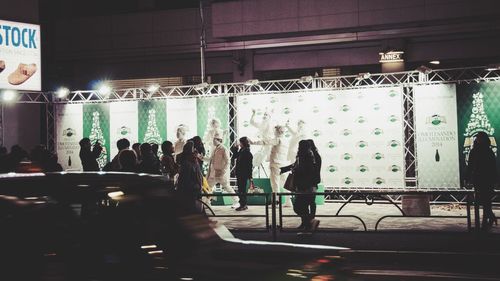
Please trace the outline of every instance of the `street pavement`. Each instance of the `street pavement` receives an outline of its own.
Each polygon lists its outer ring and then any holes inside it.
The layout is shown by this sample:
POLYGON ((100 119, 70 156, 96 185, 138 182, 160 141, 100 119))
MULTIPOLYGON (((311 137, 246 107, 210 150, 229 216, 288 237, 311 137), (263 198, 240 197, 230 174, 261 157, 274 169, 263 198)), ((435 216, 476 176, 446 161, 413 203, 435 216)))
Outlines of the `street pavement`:
MULTIPOLYGON (((341 211, 340 215, 356 215, 366 223, 368 231, 364 231, 362 224, 353 218, 331 218, 319 217, 321 222, 319 231, 311 236, 298 236, 295 227, 300 223, 297 217, 285 217, 283 223, 284 231, 277 230, 277 241, 294 243, 328 245, 346 247, 351 249, 340 254, 346 261, 345 266, 351 269, 359 280, 471 280, 500 280, 500 227, 495 226, 489 231, 468 231, 466 218, 392 218, 384 220, 380 225, 378 231, 373 230, 379 217, 390 215, 401 215, 400 211, 392 204, 381 204, 367 205, 363 203, 350 203, 341 211)), ((273 241, 272 233, 262 230, 265 226, 265 217, 216 217, 217 224, 223 224, 238 238, 250 240, 260 240, 273 241)), ((466 216, 465 206, 455 204, 431 205, 431 215, 450 216, 466 216)), ((212 206, 216 215, 265 215, 265 206, 250 206, 247 211, 237 212, 229 206, 212 206)), ((335 214, 342 204, 338 203, 328 203, 318 206, 317 215, 335 214)), ((286 215, 294 215, 292 208, 284 208, 282 212, 286 215)), ((500 216, 500 209, 495 211, 500 216)))

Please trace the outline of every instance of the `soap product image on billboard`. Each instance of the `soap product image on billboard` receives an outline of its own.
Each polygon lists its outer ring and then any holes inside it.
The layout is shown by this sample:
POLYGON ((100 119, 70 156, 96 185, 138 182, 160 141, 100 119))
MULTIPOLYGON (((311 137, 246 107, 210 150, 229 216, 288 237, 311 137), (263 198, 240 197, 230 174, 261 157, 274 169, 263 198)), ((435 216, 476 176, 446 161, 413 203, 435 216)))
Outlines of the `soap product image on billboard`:
POLYGON ((0 89, 9 89, 35 91, 41 91, 41 49, 40 26, 31 24, 22 23, 0 20, 0 89))

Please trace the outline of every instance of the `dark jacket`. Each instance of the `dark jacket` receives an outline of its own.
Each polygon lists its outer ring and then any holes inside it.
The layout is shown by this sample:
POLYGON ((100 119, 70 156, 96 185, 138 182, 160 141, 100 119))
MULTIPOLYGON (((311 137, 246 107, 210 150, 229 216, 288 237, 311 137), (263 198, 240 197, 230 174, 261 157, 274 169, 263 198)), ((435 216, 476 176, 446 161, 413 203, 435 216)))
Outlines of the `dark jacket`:
POLYGON ((249 148, 244 148, 239 150, 239 151, 235 153, 233 151, 233 159, 236 159, 235 171, 236 177, 241 178, 252 178, 253 163, 253 156, 249 148))
POLYGON ((179 175, 177 181, 177 191, 181 194, 185 196, 195 198, 199 198, 201 194, 202 184, 202 176, 200 168, 197 159, 184 159, 180 164, 179 175))
POLYGON ((88 149, 81 149, 79 155, 83 167, 83 171, 100 171, 99 166, 97 162, 97 157, 98 159, 102 151, 102 148, 101 148, 94 146, 94 148, 92 151, 88 149))
POLYGON ((164 173, 168 174, 170 178, 172 178, 178 173, 179 167, 175 161, 173 156, 171 155, 163 155, 161 161, 161 163, 164 173))
POLYGON ((315 162, 315 180, 314 178, 315 185, 319 184, 321 181, 321 169, 322 161, 321 157, 317 151, 313 151, 314 158, 315 162))
POLYGON ((143 173, 154 174, 161 174, 160 169, 160 163, 157 158, 152 154, 154 153, 149 153, 147 154, 142 156, 142 160, 138 167, 139 172, 143 173))
POLYGON ((314 155, 311 150, 307 152, 297 156, 296 161, 293 166, 292 172, 294 176, 294 184, 298 191, 311 191, 312 187, 316 186, 317 175, 316 174, 316 165, 314 155))
POLYGON ((470 151, 467 169, 467 177, 469 181, 473 183, 476 188, 484 188, 493 190, 493 186, 497 180, 496 169, 496 161, 495 156, 493 152, 490 148, 474 148, 470 151))

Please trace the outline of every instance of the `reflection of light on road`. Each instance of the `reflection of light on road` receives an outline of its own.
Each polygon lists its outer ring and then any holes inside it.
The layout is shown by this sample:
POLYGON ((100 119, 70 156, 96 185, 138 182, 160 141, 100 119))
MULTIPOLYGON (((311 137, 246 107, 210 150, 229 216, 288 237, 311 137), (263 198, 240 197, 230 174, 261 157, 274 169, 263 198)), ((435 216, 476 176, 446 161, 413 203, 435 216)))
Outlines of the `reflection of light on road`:
POLYGON ((334 276, 332 275, 319 275, 317 276, 313 276, 315 277, 311 278, 311 281, 328 281, 335 280, 334 276))
POLYGON ((111 192, 107 194, 108 196, 109 197, 113 199, 119 198, 120 197, 124 195, 125 194, 121 191, 117 191, 115 192, 111 192))
POLYGON ((157 254, 161 254, 164 252, 161 250, 157 250, 153 251, 149 251, 148 254, 153 255, 157 254))

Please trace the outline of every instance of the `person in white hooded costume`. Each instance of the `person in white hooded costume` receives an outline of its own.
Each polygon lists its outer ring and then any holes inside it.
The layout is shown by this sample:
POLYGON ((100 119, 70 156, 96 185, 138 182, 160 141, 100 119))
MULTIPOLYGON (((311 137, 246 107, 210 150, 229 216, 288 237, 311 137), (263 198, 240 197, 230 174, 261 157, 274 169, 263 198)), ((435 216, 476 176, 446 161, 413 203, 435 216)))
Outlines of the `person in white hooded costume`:
POLYGON ((207 124, 207 128, 203 137, 203 141, 206 149, 207 155, 210 155, 213 150, 214 146, 213 145, 213 140, 215 135, 220 135, 223 139, 225 135, 225 130, 222 129, 220 120, 218 118, 214 117, 215 118, 211 118, 207 124))
POLYGON ((181 124, 177 127, 176 131, 176 135, 177 139, 174 144, 174 156, 176 160, 176 158, 178 154, 182 153, 184 145, 186 144, 186 136, 188 129, 187 125, 181 124))
POLYGON ((305 128, 305 121, 299 119, 297 123, 297 127, 295 131, 289 124, 288 120, 285 126, 286 126, 291 135, 291 139, 290 139, 288 152, 287 159, 290 163, 294 163, 296 160, 296 156, 298 149, 298 145, 299 141, 308 138, 306 137, 305 128))
POLYGON ((254 153, 253 164, 254 167, 258 167, 268 158, 270 154, 271 146, 267 144, 273 139, 273 130, 271 124, 271 115, 272 111, 268 113, 267 108, 263 115, 262 119, 259 123, 255 119, 256 112, 255 109, 252 109, 252 115, 250 121, 251 125, 258 129, 257 138, 262 141, 262 146, 260 150, 254 153))
MULTIPOLYGON (((289 192, 282 188, 285 180, 285 175, 280 173, 280 168, 287 165, 287 147, 285 144, 284 135, 285 129, 282 125, 278 125, 274 127, 274 138, 256 141, 251 141, 251 144, 264 145, 270 147, 270 151, 269 158, 270 162, 269 166, 270 170, 270 177, 271 187, 274 193, 283 192, 289 192)), ((284 206, 287 207, 291 207, 291 202, 288 196, 286 196, 284 206)))

